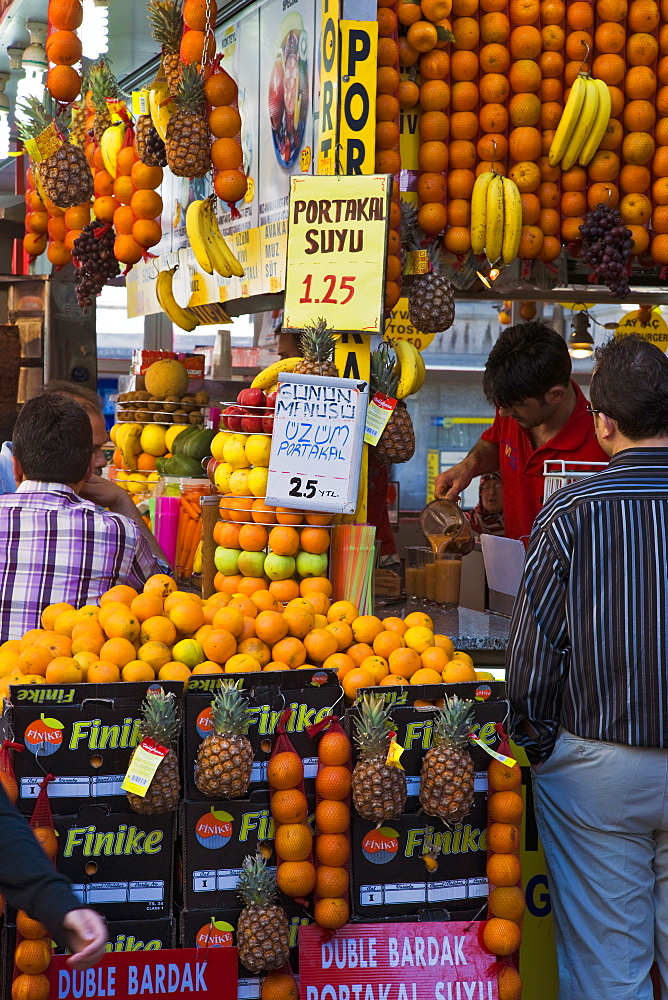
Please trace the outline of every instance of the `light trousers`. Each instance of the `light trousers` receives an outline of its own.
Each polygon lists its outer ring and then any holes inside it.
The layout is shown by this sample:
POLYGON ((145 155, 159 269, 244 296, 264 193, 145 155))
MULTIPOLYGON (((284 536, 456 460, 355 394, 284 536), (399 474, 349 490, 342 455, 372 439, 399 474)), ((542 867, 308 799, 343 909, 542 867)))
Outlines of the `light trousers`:
POLYGON ((653 1000, 650 969, 656 955, 661 977, 661 998, 668 1000, 668 751, 586 740, 562 730, 551 757, 534 773, 533 786, 538 831, 545 851, 554 917, 560 981, 559 1000, 653 1000))

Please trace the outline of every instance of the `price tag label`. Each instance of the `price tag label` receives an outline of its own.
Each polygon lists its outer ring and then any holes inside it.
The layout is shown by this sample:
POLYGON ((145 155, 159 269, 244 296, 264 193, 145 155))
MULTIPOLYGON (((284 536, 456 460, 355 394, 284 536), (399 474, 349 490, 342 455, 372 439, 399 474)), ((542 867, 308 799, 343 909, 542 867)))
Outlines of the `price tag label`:
POLYGON ((351 379, 291 374, 283 374, 280 380, 276 403, 266 496, 267 504, 292 508, 337 513, 355 513, 368 398, 368 382, 351 379))
POLYGON ((53 121, 46 129, 33 139, 26 140, 24 144, 26 150, 32 161, 36 163, 42 162, 52 156, 60 147, 64 143, 64 138, 53 121))
POLYGON ((146 115, 150 114, 149 95, 150 93, 148 89, 137 90, 132 92, 132 112, 134 116, 146 115))
POLYGON ((397 404, 397 400, 376 391, 367 409, 364 440, 369 445, 376 446, 397 404))
POLYGON ((162 760, 169 751, 166 747, 159 745, 149 738, 145 738, 136 749, 121 787, 125 792, 131 792, 144 797, 162 760))
POLYGON ((390 176, 386 175, 325 177, 296 175, 291 178, 289 228, 288 232, 284 329, 300 330, 323 314, 336 332, 382 333, 384 324, 384 289, 386 246, 389 216, 390 176))

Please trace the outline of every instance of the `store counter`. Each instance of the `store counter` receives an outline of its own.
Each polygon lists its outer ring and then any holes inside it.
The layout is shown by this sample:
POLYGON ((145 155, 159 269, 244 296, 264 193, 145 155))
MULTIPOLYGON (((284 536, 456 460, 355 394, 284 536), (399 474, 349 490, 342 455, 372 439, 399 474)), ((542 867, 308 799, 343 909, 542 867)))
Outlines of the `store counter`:
POLYGON ((505 662, 505 651, 509 634, 510 618, 492 612, 478 611, 463 607, 453 608, 442 608, 419 601, 408 601, 401 603, 384 602, 381 598, 377 603, 375 613, 381 618, 392 616, 404 618, 413 611, 424 611, 433 619, 435 631, 448 636, 452 641, 456 649, 468 652, 474 660, 476 666, 490 666, 503 667, 505 662))

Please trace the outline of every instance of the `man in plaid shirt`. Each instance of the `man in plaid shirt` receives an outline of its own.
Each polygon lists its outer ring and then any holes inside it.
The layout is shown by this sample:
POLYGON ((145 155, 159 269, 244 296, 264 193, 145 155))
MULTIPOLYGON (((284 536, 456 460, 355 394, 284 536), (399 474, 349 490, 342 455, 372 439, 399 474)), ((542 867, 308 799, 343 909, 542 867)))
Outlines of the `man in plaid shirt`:
POLYGON ((97 603, 102 594, 116 584, 126 584, 141 589, 149 576, 166 571, 160 548, 137 511, 133 501, 114 484, 93 475, 94 460, 91 423, 85 409, 70 397, 54 393, 34 397, 23 406, 13 432, 13 464, 18 487, 15 494, 0 496, 0 641, 19 638, 28 630, 39 626, 41 611, 50 603, 67 602, 76 607, 97 603))

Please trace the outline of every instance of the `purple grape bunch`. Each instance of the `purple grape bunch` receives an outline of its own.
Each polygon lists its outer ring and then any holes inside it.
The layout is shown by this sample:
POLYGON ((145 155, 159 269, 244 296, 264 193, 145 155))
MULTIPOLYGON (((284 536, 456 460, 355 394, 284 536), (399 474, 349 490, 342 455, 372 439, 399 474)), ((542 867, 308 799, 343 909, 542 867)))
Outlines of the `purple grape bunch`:
POLYGON ((77 298, 80 307, 84 310, 92 306, 94 297, 100 293, 105 283, 120 274, 120 266, 114 254, 115 231, 112 226, 107 227, 103 222, 93 219, 82 231, 73 244, 73 257, 76 263, 76 271, 75 275, 77 298))
POLYGON ((627 264, 634 244, 631 231, 623 224, 619 211, 603 204, 598 204, 595 209, 587 213, 579 229, 582 239, 582 248, 578 259, 591 269, 591 274, 604 283, 615 297, 624 298, 630 294, 627 264))

